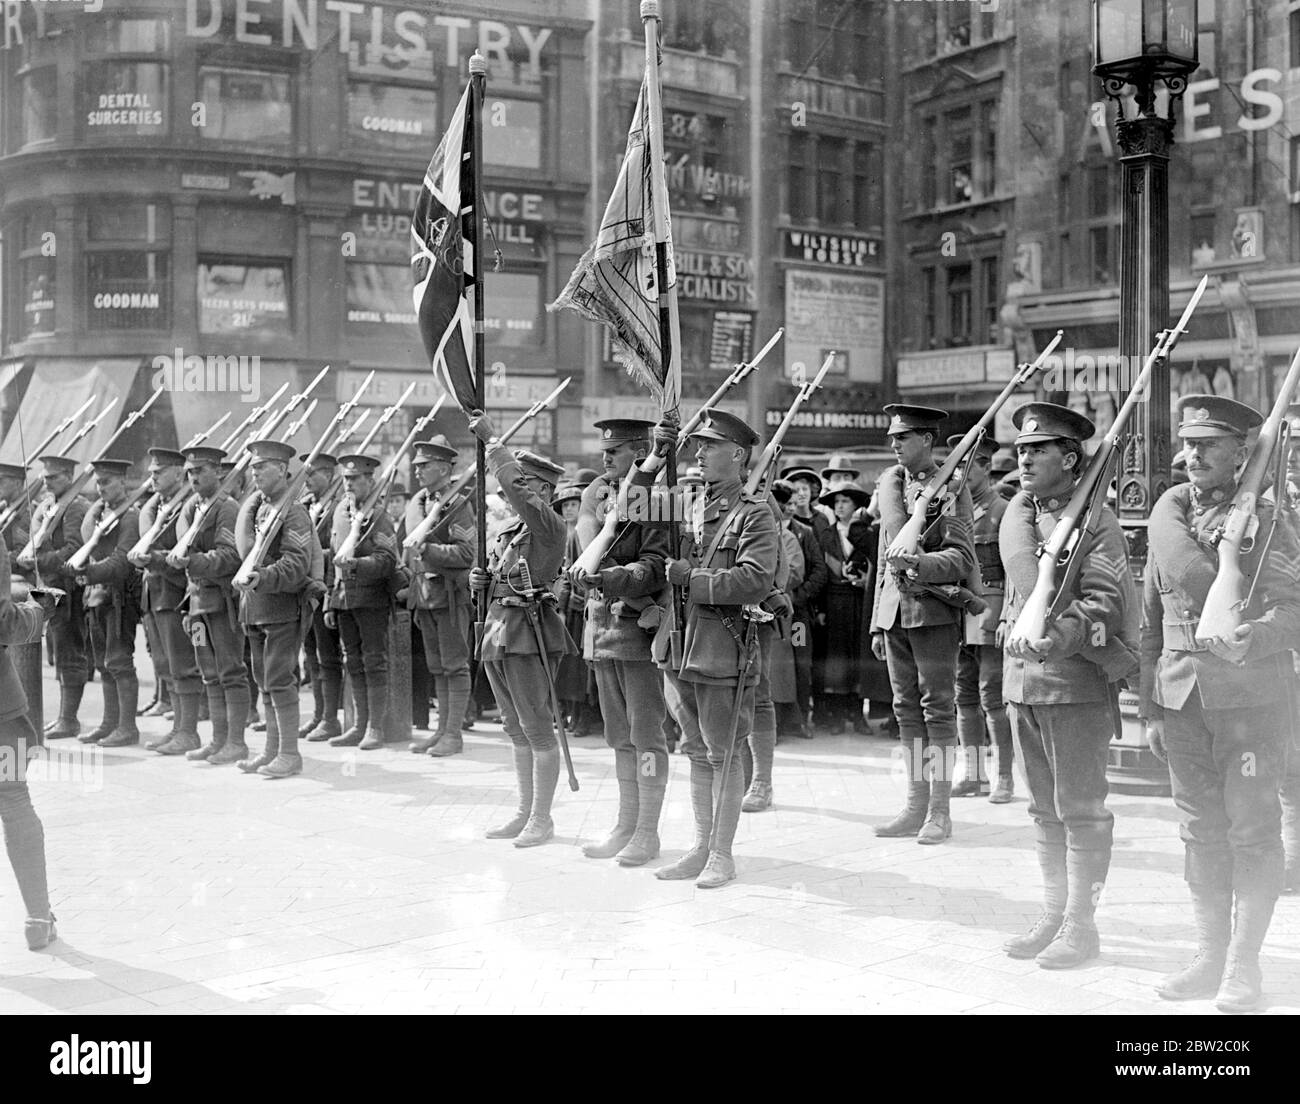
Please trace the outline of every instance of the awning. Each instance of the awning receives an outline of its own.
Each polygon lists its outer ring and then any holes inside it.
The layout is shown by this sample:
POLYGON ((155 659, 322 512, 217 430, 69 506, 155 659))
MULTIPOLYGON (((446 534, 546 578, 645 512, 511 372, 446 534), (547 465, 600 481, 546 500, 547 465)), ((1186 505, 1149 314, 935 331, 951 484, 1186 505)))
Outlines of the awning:
MULTIPOLYGON (((83 358, 36 358, 33 373, 22 398, 18 413, 0 446, 0 463, 21 464, 24 458, 24 445, 28 451, 38 446, 60 421, 90 398, 95 398, 88 417, 92 417, 115 397, 118 401, 114 408, 87 437, 82 439, 72 451, 73 459, 86 460, 98 455, 127 413, 121 408, 130 391, 141 362, 138 357, 94 360, 83 358)), ((53 452, 60 453, 75 433, 75 428, 69 430, 50 447, 53 452)), ((30 464, 38 458, 29 452, 26 458, 30 464)))

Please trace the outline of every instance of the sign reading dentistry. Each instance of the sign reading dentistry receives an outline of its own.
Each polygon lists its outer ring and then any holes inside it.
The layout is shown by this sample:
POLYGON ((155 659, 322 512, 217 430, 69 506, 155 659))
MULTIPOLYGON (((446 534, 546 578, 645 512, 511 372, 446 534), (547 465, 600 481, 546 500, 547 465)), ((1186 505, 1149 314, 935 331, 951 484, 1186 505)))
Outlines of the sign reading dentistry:
POLYGON ((527 58, 528 68, 539 74, 541 54, 553 31, 549 28, 428 10, 433 5, 413 5, 405 9, 383 4, 330 0, 185 0, 185 34, 195 38, 222 38, 249 45, 315 49, 333 48, 342 54, 380 59, 392 76, 411 65, 427 69, 431 59, 444 59, 447 67, 462 69, 468 56, 476 47, 490 63, 510 64, 512 57, 527 58))

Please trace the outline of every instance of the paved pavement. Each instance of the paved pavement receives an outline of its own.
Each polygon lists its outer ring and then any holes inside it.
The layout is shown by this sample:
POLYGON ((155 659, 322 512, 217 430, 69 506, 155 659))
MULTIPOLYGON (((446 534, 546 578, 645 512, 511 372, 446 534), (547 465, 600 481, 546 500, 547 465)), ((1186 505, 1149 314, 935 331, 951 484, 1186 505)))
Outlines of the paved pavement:
MULTIPOLYGON (((306 744, 305 774, 279 782, 130 749, 104 751, 98 778, 32 781, 34 799, 46 826, 52 896, 62 939, 45 953, 29 953, 21 940, 22 909, 9 875, 0 873, 0 1011, 75 1013, 282 1012, 782 1012, 1214 1014, 1209 1001, 1170 1006, 1152 995, 1155 979, 1190 956, 1193 939, 1174 813, 1169 800, 1114 795, 1117 850, 1099 915, 1104 956, 1078 972, 1048 973, 999 952, 1006 935, 1025 929, 1037 913, 1038 878, 1022 783, 1009 807, 973 798, 955 802, 955 837, 940 848, 874 838, 869 828, 895 813, 903 789, 884 739, 842 736, 783 743, 776 753, 774 810, 743 817, 735 848, 741 879, 713 892, 582 857, 577 844, 604 834, 617 808, 611 756, 597 739, 578 740, 573 754, 583 790, 557 794, 555 843, 525 852, 481 834, 515 807, 507 743, 495 725, 468 733, 465 755, 438 762, 396 746, 368 753, 306 744)), ((1300 1012, 1300 897, 1280 901, 1263 962, 1271 1014, 1300 1012)), ((675 755, 663 830, 666 861, 680 855, 691 839, 686 760, 675 755)), ((98 685, 88 688, 83 720, 99 707, 98 685)))

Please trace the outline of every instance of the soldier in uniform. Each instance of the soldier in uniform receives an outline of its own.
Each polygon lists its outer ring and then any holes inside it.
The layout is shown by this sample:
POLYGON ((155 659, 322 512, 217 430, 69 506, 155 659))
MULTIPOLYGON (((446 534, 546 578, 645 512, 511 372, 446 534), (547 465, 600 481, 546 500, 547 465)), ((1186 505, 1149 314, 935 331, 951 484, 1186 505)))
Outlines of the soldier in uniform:
MULTIPOLYGON (((694 846, 680 859, 657 870, 656 877, 667 880, 694 879, 701 888, 721 887, 736 877, 732 846, 740 815, 744 786, 742 757, 737 746, 724 778, 723 768, 729 744, 745 738, 753 727, 756 688, 762 671, 757 619, 745 615, 745 606, 756 607, 771 595, 780 556, 780 537, 773 511, 764 497, 745 494, 744 479, 758 435, 738 417, 710 410, 692 437, 705 486, 703 495, 682 496, 682 504, 689 504, 690 558, 671 558, 666 565, 668 582, 685 590, 686 610, 680 667, 675 667, 670 643, 675 615, 663 619, 651 652, 665 675, 666 703, 683 731, 682 749, 690 759, 691 797, 696 834, 694 846), (713 822, 715 800, 721 796, 718 825, 713 822)), ((659 458, 676 446, 676 430, 670 425, 656 430, 655 449, 659 458)))
MULTIPOLYGON (((26 470, 19 465, 0 464, 0 514, 5 512, 21 500, 26 486, 26 470)), ((29 511, 26 504, 15 510, 13 517, 0 533, 0 537, 12 548, 21 550, 29 537, 29 511)))
POLYGON ((391 610, 391 582, 397 563, 397 548, 392 522, 380 503, 363 522, 362 536, 349 556, 340 555, 341 546, 348 537, 359 507, 375 489, 375 473, 380 465, 379 459, 357 453, 339 458, 346 489, 334 512, 331 537, 334 579, 325 621, 339 631, 344 664, 350 678, 354 709, 354 725, 329 741, 332 746, 357 746, 366 751, 383 747, 388 709, 388 629, 391 610))
POLYGON ((965 583, 974 566, 975 554, 971 536, 972 510, 969 493, 962 487, 945 504, 936 504, 918 553, 889 557, 888 548, 906 521, 918 496, 936 472, 933 449, 945 412, 933 408, 892 404, 883 409, 893 417, 887 433, 899 464, 884 471, 876 487, 881 515, 873 610, 870 620, 873 654, 887 663, 893 695, 893 706, 910 780, 906 808, 892 821, 875 829, 877 837, 915 836, 919 844, 941 844, 951 836, 950 798, 956 727, 954 673, 965 611, 958 605, 948 603, 929 587, 965 583))
MULTIPOLYGON (((80 495, 73 495, 63 516, 50 532, 40 548, 34 549, 34 559, 17 558, 16 562, 28 580, 66 591, 66 597, 56 607, 48 628, 60 689, 60 704, 58 718, 46 725, 44 735, 48 739, 76 736, 80 731, 78 715, 87 675, 85 626, 81 592, 66 569, 66 562, 81 546, 81 526, 88 504, 80 495)), ((77 468, 77 461, 59 456, 42 456, 44 494, 32 513, 31 534, 38 532, 44 519, 57 509, 59 499, 69 493, 77 468)))
MULTIPOLYGON (((964 636, 958 657, 956 692, 958 742, 966 754, 966 778, 952 789, 955 797, 987 795, 992 803, 1007 803, 1012 799, 1014 754, 1010 723, 1002 697, 1002 649, 996 640, 1005 590, 1005 577, 998 544, 999 529, 1007 502, 991 483, 991 464, 998 443, 988 436, 982 437, 967 472, 966 487, 971 497, 973 512, 973 538, 987 609, 981 614, 965 614, 964 636), (997 754, 997 782, 991 795, 984 750, 991 743, 997 754)), ((950 449, 960 442, 961 435, 953 435, 947 441, 950 449)))
MULTIPOLYGON (((166 555, 178 539, 176 522, 172 521, 146 556, 133 558, 131 563, 144 570, 142 612, 147 623, 152 623, 151 635, 156 644, 155 667, 160 677, 168 680, 172 688, 174 721, 171 733, 144 746, 164 755, 181 755, 199 749, 198 720, 203 686, 192 642, 182 623, 186 610, 187 578, 184 570, 168 565, 166 555)), ((168 449, 151 447, 149 473, 155 491, 141 509, 140 528, 147 532, 158 513, 185 483, 184 454, 168 449)))
MULTIPOLYGON (((139 744, 136 716, 139 689, 134 657, 138 610, 138 575, 126 555, 139 538, 138 511, 133 505, 120 519, 115 528, 96 542, 87 565, 74 581, 82 587, 87 633, 95 667, 101 677, 104 699, 103 719, 98 727, 78 739, 108 748, 139 744)), ((82 519, 82 542, 89 540, 103 512, 116 510, 127 498, 125 477, 131 465, 127 460, 99 459, 93 465, 99 497, 82 519)))
POLYGON ((500 492, 517 514, 496 537, 486 569, 476 567, 471 574, 471 589, 488 593, 489 603, 480 656, 502 714, 506 734, 511 738, 520 797, 518 812, 509 822, 488 830, 488 838, 512 838, 517 848, 541 845, 554 837, 551 807, 560 771, 560 754, 556 737, 554 674, 560 656, 576 652, 557 610, 551 585, 559 574, 564 555, 565 525, 549 504, 564 469, 550 460, 522 449, 512 453, 497 441, 490 416, 476 413, 470 420, 471 431, 487 444, 487 459, 500 485, 500 492))
MULTIPOLYGON (((1300 732, 1293 733, 1293 741, 1288 759, 1286 776, 1280 792, 1282 807, 1282 830, 1285 859, 1285 893, 1300 892, 1300 743, 1300 732)), ((1300 535, 1300 404, 1294 404, 1288 410, 1287 417, 1291 432, 1288 455, 1286 498, 1288 519, 1300 535)), ((1293 683, 1293 716, 1300 717, 1300 706, 1294 705, 1300 697, 1300 683, 1293 683)), ((1293 651, 1296 676, 1300 677, 1300 651, 1293 651)), ((1294 723, 1300 728, 1300 718, 1294 723)))
MULTIPOLYGON (((325 603, 321 602, 314 610, 304 643, 305 666, 313 694, 313 715, 300 729, 299 735, 311 742, 321 742, 342 735, 338 714, 342 699, 343 671, 341 645, 337 629, 325 622, 325 603)), ((324 574, 323 585, 330 588, 334 582, 330 539, 336 502, 330 492, 338 462, 332 455, 322 452, 316 456, 307 479, 307 492, 303 500, 315 529, 323 554, 324 574)), ((305 463, 309 455, 303 455, 298 458, 305 463)))
POLYGON ((626 521, 618 520, 617 501, 620 486, 649 451, 653 422, 633 419, 611 419, 594 423, 600 431, 604 472, 583 489, 576 534, 579 546, 584 549, 606 524, 615 526, 612 542, 595 573, 587 574, 574 567, 575 584, 586 588, 586 626, 583 653, 593 665, 606 743, 613 750, 619 798, 617 823, 604 840, 583 846, 587 858, 615 858, 623 866, 641 866, 659 855, 658 825, 668 779, 668 750, 663 725, 666 708, 662 675, 651 657, 651 636, 661 610, 655 600, 665 588, 665 563, 670 547, 665 528, 643 524, 632 509, 626 521))
POLYGON ((235 535, 240 547, 251 547, 258 531, 270 522, 280 504, 285 504, 281 529, 271 542, 261 565, 244 581, 236 575, 234 586, 241 591, 240 617, 249 641, 254 678, 261 694, 266 724, 266 742, 262 755, 237 763, 242 771, 279 779, 302 772, 302 759, 297 750, 300 712, 294 665, 311 611, 303 595, 309 581, 314 535, 306 509, 298 501, 284 503, 288 490, 288 467, 296 452, 288 443, 262 439, 249 444, 256 490, 240 508, 235 535))
MULTIPOLYGON (((25 933, 30 950, 41 950, 56 938, 55 920, 49 901, 43 826, 33 806, 24 773, 0 770, 0 812, 6 849, 27 914, 25 933)), ((6 645, 40 643, 42 627, 56 608, 52 595, 45 595, 38 605, 34 600, 14 601, 14 585, 11 581, 10 559, 4 535, 0 533, 0 752, 10 765, 28 762, 27 753, 39 743, 28 715, 29 704, 6 645)))
POLYGON ((212 740, 206 745, 186 753, 186 758, 222 766, 248 757, 244 734, 249 712, 250 700, 244 656, 245 636, 239 621, 231 581, 240 564, 235 535, 239 505, 221 489, 223 449, 198 445, 184 451, 185 471, 194 495, 182 508, 177 529, 187 533, 199 508, 206 508, 203 526, 185 557, 170 550, 165 557, 169 566, 186 571, 188 608, 184 621, 191 640, 207 699, 212 727, 212 740))
MULTIPOLYGON (((1284 777, 1291 724, 1289 688, 1294 676, 1289 649, 1300 639, 1300 547, 1290 526, 1279 524, 1270 543, 1259 539, 1240 565, 1246 577, 1258 580, 1233 640, 1198 643, 1196 630, 1208 591, 1219 572, 1214 540, 1233 502, 1237 473, 1248 457, 1247 434, 1264 420, 1253 408, 1218 395, 1194 394, 1181 398, 1179 434, 1188 462, 1189 482, 1167 490, 1152 511, 1143 601, 1141 704, 1149 747, 1168 765, 1186 853, 1185 876, 1191 891, 1198 936, 1198 954, 1189 967, 1166 978, 1157 989, 1162 998, 1178 1000, 1216 995, 1216 1006, 1226 1013, 1255 1009, 1261 995, 1259 953, 1284 881, 1278 792, 1284 777)), ((1257 506, 1261 534, 1268 531, 1275 504, 1261 499, 1257 506)))
POLYGON ((404 551, 404 562, 410 576, 407 603, 418 626, 423 643, 426 666, 433 680, 438 704, 438 728, 429 739, 413 741, 409 750, 443 758, 463 752, 462 726, 471 696, 470 656, 473 616, 467 578, 476 558, 476 519, 469 487, 456 500, 447 500, 448 485, 458 453, 441 434, 414 445, 413 471, 421 489, 407 503, 405 527, 408 534, 436 510, 440 520, 430 535, 440 538, 404 551))
MULTIPOLYGON (((1010 958, 1035 958, 1042 969, 1061 969, 1078 965, 1100 954, 1094 912, 1109 869, 1114 816, 1105 808, 1107 755, 1118 721, 1117 682, 1136 671, 1138 601, 1127 560, 1127 546, 1114 513, 1103 509, 1095 533, 1082 536, 1081 567, 1068 604, 1039 640, 1007 641, 1004 658, 1003 699, 1009 704, 1014 740, 1030 791, 1030 814, 1036 826, 1036 846, 1044 887, 1044 912, 1027 933, 1004 944, 1010 958)), ((1014 626, 1037 580, 1038 548, 1053 530, 1070 497, 1084 461, 1083 444, 1094 432, 1093 422, 1073 410, 1050 403, 1028 403, 1014 413, 1022 490, 1007 506, 1000 529, 1000 551, 1008 580, 1002 620, 1005 632, 1014 626)))

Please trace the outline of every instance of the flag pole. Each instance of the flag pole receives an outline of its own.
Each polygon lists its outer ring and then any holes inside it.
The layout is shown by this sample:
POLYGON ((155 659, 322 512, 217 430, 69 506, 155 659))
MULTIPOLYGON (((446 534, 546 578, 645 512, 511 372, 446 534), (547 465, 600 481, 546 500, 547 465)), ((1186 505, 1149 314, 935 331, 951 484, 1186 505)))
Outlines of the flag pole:
MULTIPOLYGON (((484 56, 476 49, 468 63, 471 86, 469 119, 472 190, 471 205, 471 223, 467 237, 472 263, 474 319, 474 378, 476 406, 480 411, 485 410, 485 360, 484 294, 481 243, 483 217, 481 168, 482 164, 482 136, 481 125, 487 68, 484 56)), ((480 439, 476 439, 476 460, 477 563, 480 567, 487 568, 486 504, 486 444, 480 439)), ((474 656, 478 656, 485 627, 488 593, 482 590, 477 597, 477 614, 474 638, 474 656)))
MULTIPOLYGON (((669 236, 667 190, 659 73, 659 34, 660 12, 659 0, 641 0, 640 8, 645 40, 646 100, 649 170, 655 241, 656 287, 658 292, 659 324, 663 386, 662 412, 665 419, 677 423, 680 417, 680 344, 675 285, 669 286, 669 236)), ((670 639, 673 667, 680 669, 685 621, 685 594, 681 586, 673 586, 674 624, 670 639)), ((670 543, 673 558, 681 558, 681 534, 676 509, 670 511, 670 543)), ((676 448, 666 458, 665 479, 671 495, 677 487, 676 448)))

